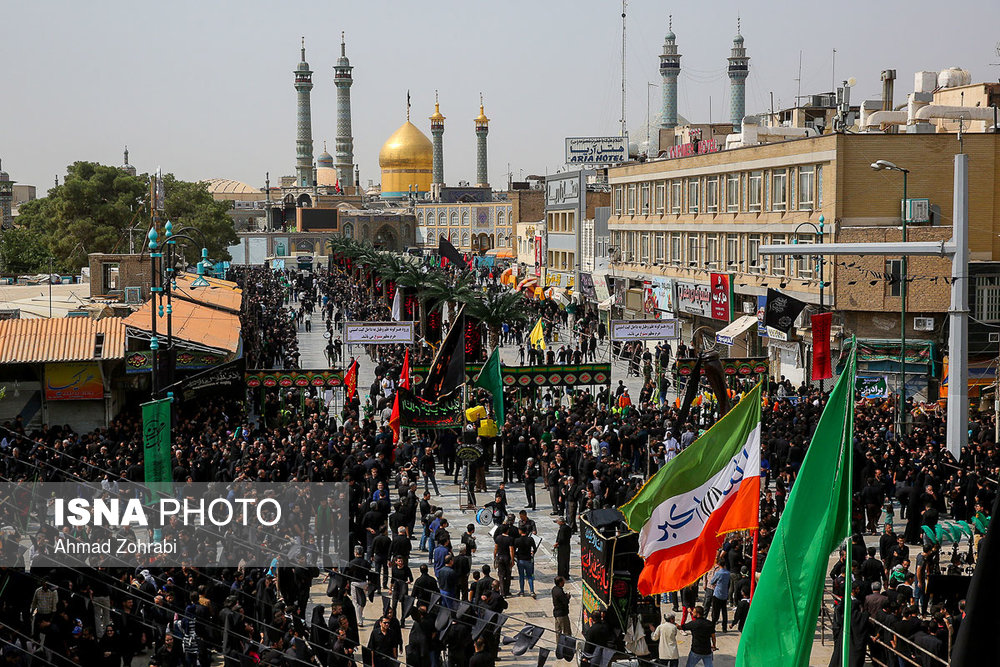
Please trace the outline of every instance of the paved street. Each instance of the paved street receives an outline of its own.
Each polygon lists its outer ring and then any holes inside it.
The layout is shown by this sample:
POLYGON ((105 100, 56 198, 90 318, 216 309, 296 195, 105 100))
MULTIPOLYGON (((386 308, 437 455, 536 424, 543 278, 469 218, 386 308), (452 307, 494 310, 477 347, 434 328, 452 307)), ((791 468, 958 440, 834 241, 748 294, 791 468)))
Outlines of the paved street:
MULTIPOLYGON (((550 515, 545 490, 538 487, 539 509, 531 514, 537 524, 542 543, 536 558, 536 599, 526 596, 509 598, 508 619, 503 632, 504 636, 513 636, 528 622, 553 631, 544 634, 537 646, 555 649, 555 639, 550 593, 556 573, 556 562, 551 548, 556 536, 557 526, 550 515)), ((461 535, 468 523, 475 523, 475 511, 460 509, 465 494, 443 474, 437 478, 441 493, 431 501, 442 508, 453 528, 452 535, 461 535)), ((299 335, 302 368, 326 368, 324 326, 320 314, 313 314, 311 333, 300 327, 299 335)), ((577 637, 581 638, 581 587, 579 573, 579 545, 574 545, 572 558, 573 576, 566 586, 571 595, 570 619, 577 637)), ((739 634, 735 630, 718 636, 719 652, 716 656, 716 665, 723 667, 734 665, 739 634)), ((474 570, 487 563, 492 566, 492 543, 484 533, 490 528, 478 526, 479 550, 473 561, 474 570)), ((617 360, 612 371, 613 385, 623 378, 633 396, 638 396, 642 378, 627 375, 627 364, 617 360)), ((359 391, 366 391, 374 379, 374 366, 356 346, 353 354, 360 359, 359 391)), ((531 666, 537 665, 537 651, 533 650, 519 657, 502 648, 499 659, 505 664, 531 666)), ((526 503, 522 485, 510 484, 508 494, 511 511, 517 513, 526 503)), ((812 664, 824 665, 828 664, 831 649, 829 636, 825 647, 821 646, 818 634, 812 664)), ((381 610, 379 604, 370 604, 365 609, 362 635, 363 641, 381 610)), ((314 604, 327 604, 326 585, 319 579, 313 586, 311 599, 314 604)), ((502 477, 502 470, 494 465, 487 476, 489 489, 496 489, 502 477)), ((517 365, 516 347, 508 346, 500 353, 505 364, 517 365)), ((682 656, 687 656, 691 639, 682 631, 678 640, 682 656)), ((515 594, 519 590, 515 570, 511 588, 515 594)), ((410 564, 416 576, 420 561, 418 557, 410 564)), ((556 663, 555 655, 550 655, 549 664, 556 663)), ((602 350, 603 359, 607 358, 607 347, 602 350)), ((676 397, 672 391, 668 397, 672 401, 676 397)), ((479 494, 480 501, 485 502, 483 494, 479 494)))

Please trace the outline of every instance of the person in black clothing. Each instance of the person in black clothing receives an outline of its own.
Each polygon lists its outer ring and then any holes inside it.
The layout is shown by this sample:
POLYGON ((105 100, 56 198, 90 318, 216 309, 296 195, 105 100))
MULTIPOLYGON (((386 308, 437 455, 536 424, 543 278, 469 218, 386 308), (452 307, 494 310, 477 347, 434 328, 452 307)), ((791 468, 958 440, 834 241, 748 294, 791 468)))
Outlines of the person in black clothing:
POLYGON ((570 579, 570 563, 572 532, 563 517, 556 519, 559 526, 554 546, 556 551, 557 565, 557 575, 565 579, 570 579))
MULTIPOLYGON (((406 561, 403 556, 396 556, 391 572, 392 592, 391 603, 391 609, 398 613, 398 606, 407 594, 409 583, 413 582, 413 577, 410 568, 406 565, 406 561)), ((405 619, 400 618, 400 624, 405 627, 405 619)))
POLYGON ((494 540, 495 544, 494 553, 495 565, 496 565, 501 586, 501 592, 504 597, 510 597, 510 588, 514 558, 514 540, 502 526, 496 530, 494 540))
POLYGON ((365 661, 367 667, 395 667, 395 660, 397 656, 397 647, 390 632, 390 620, 384 616, 379 619, 376 626, 372 631, 367 645, 369 656, 365 661))
POLYGON ((524 474, 524 486, 526 498, 526 504, 529 510, 536 510, 536 494, 535 490, 536 480, 538 476, 538 469, 533 458, 528 458, 524 474))
POLYGON ((593 656, 599 647, 614 649, 619 649, 617 634, 605 621, 605 610, 597 610, 592 615, 592 624, 584 635, 585 642, 581 656, 581 667, 590 667, 597 664, 591 662, 586 656, 593 656))
POLYGON ((558 575, 555 579, 551 594, 553 609, 552 613, 555 623, 555 631, 560 634, 572 635, 572 631, 569 619, 569 613, 570 595, 564 591, 565 579, 558 575))
POLYGON ((882 487, 877 485, 873 477, 869 477, 866 481, 866 485, 861 491, 861 500, 864 507, 867 518, 866 529, 872 535, 876 534, 878 521, 881 515, 884 498, 884 492, 882 487))
POLYGON ((514 540, 513 547, 519 575, 520 596, 524 596, 524 590, 525 580, 528 581, 531 597, 537 599, 534 589, 534 564, 533 559, 535 548, 535 544, 526 526, 522 526, 519 530, 519 536, 514 540))
POLYGON ((475 652, 469 660, 469 667, 495 667, 496 661, 494 657, 487 649, 487 645, 486 640, 482 637, 475 639, 475 652))
POLYGON ((421 601, 429 604, 432 594, 438 592, 438 585, 434 577, 428 573, 428 568, 427 564, 421 564, 419 570, 421 575, 413 582, 412 594, 421 601))
POLYGON ((388 581, 389 569, 388 564, 392 543, 392 539, 387 535, 384 526, 374 540, 372 557, 371 562, 373 571, 371 581, 369 585, 369 600, 381 593, 382 588, 388 586, 388 581))
POLYGON ((711 664, 713 652, 717 650, 714 624, 705 619, 705 612, 703 607, 697 605, 692 612, 692 620, 682 625, 681 629, 691 633, 691 646, 687 664, 689 667, 700 663, 711 664))

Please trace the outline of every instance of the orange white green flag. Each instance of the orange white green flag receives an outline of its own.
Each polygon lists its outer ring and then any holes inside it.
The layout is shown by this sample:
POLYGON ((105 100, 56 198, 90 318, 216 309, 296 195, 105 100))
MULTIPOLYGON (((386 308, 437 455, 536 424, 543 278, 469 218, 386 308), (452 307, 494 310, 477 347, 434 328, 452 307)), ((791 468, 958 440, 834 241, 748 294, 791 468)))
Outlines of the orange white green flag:
POLYGON ((758 528, 760 484, 761 388, 759 384, 704 434, 657 472, 621 510, 630 528, 639 532, 639 554, 646 560, 637 585, 641 595, 649 595, 679 590, 691 584, 714 567, 716 554, 726 533, 758 528))

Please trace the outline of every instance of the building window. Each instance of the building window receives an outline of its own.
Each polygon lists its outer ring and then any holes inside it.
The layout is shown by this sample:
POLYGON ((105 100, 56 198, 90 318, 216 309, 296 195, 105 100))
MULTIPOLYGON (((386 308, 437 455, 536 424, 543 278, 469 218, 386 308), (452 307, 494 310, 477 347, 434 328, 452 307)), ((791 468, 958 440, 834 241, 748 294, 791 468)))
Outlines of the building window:
POLYGON ((698 234, 690 233, 692 234, 688 234, 687 249, 687 264, 691 267, 699 266, 700 262, 700 238, 698 234))
MULTIPOLYGON (((470 233, 466 231, 462 233, 462 239, 461 243, 462 247, 470 247, 470 233)), ((464 213, 463 216, 464 218, 464 213)))
MULTIPOLYGON (((786 269, 786 256, 782 255, 771 256, 771 274, 780 276, 785 275, 786 269)), ((788 242, 784 234, 776 234, 771 236, 771 243, 775 245, 784 245, 788 242)))
POLYGON ((738 236, 735 234, 726 234, 726 258, 727 266, 731 268, 737 266, 740 259, 739 256, 739 247, 738 236))
POLYGON ((747 264, 749 273, 763 273, 762 257, 758 254, 761 243, 761 236, 758 234, 750 234, 747 239, 747 264))
POLYGON ((614 214, 619 216, 622 215, 622 210, 623 186, 617 186, 614 190, 614 214))
POLYGON ((975 278, 975 318, 980 321, 991 322, 1000 321, 1000 275, 982 275, 975 278))
POLYGON ((644 233, 641 235, 640 254, 639 262, 648 263, 650 260, 650 239, 648 233, 644 233))
POLYGON ((423 225, 424 220, 424 216, 423 212, 419 211, 417 213, 417 219, 418 225, 423 225))
POLYGON ((506 219, 505 210, 501 209, 497 211, 497 220, 496 222, 497 226, 506 226, 506 219))
POLYGON ((902 273, 902 259, 891 259, 886 261, 886 273, 888 276, 888 283, 887 296, 894 297, 901 297, 902 273))
POLYGON ((715 213, 719 211, 719 176, 714 176, 706 179, 705 184, 706 195, 705 199, 706 203, 706 212, 715 213))
POLYGON ((771 185, 771 210, 776 211, 785 211, 787 204, 787 169, 777 169, 772 172, 771 185))
POLYGON ((634 215, 636 211, 636 187, 634 184, 628 186, 627 197, 627 213, 630 215, 634 215))
POLYGON ((670 239, 670 262, 679 265, 683 263, 682 250, 682 235, 679 233, 672 233, 670 239))
POLYGON ((680 180, 673 180, 671 183, 671 213, 676 214, 681 214, 682 189, 682 184, 680 180))
POLYGON ((707 268, 718 269, 719 265, 719 237, 715 234, 708 234, 706 237, 706 243, 705 260, 707 268))
POLYGON ((353 238, 354 234, 354 225, 349 222, 344 225, 343 232, 343 236, 347 238, 353 238))
POLYGON ((469 211, 464 209, 461 213, 461 227, 468 227, 470 218, 469 217, 469 211))
MULTIPOLYGON (((798 278, 811 279, 813 272, 813 263, 815 258, 812 256, 799 256, 793 259, 798 278)), ((794 241, 795 244, 800 245, 809 244, 813 243, 813 239, 801 235, 797 235, 794 241)))
POLYGON ((661 215, 665 213, 666 193, 666 188, 665 183, 658 183, 656 186, 655 213, 661 215))
POLYGON ((655 249, 654 262, 659 263, 665 262, 665 248, 666 242, 664 233, 657 233, 655 236, 655 249))
POLYGON ((760 171, 753 171, 749 173, 747 189, 747 210, 751 212, 760 212, 762 208, 763 173, 760 171))
POLYGON ((450 224, 453 228, 458 226, 458 212, 456 211, 452 211, 450 217, 450 224))
POLYGON ((120 284, 120 267, 119 263, 106 263, 102 265, 103 279, 103 293, 107 294, 121 289, 120 284))
POLYGON ((738 212, 740 204, 740 174, 727 174, 726 179, 726 208, 727 212, 738 212))
POLYGON ((643 183, 641 186, 641 215, 648 215, 650 211, 650 183, 643 183))
POLYGON ((699 211, 700 197, 700 180, 696 178, 687 180, 687 192, 688 200, 687 213, 696 213, 699 211))
POLYGON ((823 202, 823 166, 817 166, 816 169, 815 193, 816 207, 817 209, 822 208, 823 202))
POLYGON ((434 211, 430 211, 427 215, 427 226, 434 226, 436 223, 436 216, 434 211))
POLYGON ((814 166, 804 166, 799 168, 798 173, 797 197, 799 210, 809 211, 813 210, 814 200, 814 189, 813 185, 814 173, 814 166))

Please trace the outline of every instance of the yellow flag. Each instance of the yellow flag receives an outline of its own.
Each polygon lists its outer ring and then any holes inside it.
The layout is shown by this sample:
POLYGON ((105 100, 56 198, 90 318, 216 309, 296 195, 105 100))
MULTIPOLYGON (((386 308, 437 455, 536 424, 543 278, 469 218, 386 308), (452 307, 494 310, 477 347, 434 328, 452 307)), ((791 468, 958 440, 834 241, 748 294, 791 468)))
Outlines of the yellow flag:
POLYGON ((544 334, 542 323, 542 319, 540 318, 532 330, 529 336, 530 345, 534 347, 536 346, 542 349, 546 349, 544 334))

